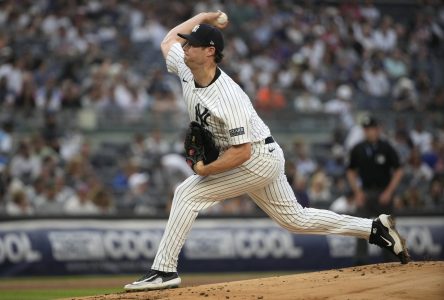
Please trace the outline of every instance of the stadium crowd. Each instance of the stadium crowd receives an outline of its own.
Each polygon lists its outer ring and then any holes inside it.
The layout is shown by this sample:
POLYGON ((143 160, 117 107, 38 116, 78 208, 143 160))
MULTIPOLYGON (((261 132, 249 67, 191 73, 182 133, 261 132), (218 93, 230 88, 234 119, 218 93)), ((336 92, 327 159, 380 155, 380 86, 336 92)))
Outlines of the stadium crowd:
MULTIPOLYGON (((185 114, 179 82, 167 72, 158 46, 170 27, 201 11, 220 9, 227 12, 231 23, 225 33, 226 47, 221 67, 242 85, 260 114, 284 110, 307 114, 317 113, 337 115, 337 126, 326 146, 328 153, 320 157, 315 155, 314 146, 299 138, 287 150, 287 175, 298 199, 304 206, 331 207, 342 212, 353 213, 353 196, 348 190, 345 174, 348 151, 362 136, 358 120, 360 111, 368 110, 409 114, 414 120, 397 118, 391 126, 384 127, 385 136, 394 144, 403 162, 405 175, 396 197, 396 206, 399 210, 436 211, 444 208, 444 8, 440 1, 397 3, 399 9, 390 9, 390 5, 368 1, 334 2, 328 5, 311 2, 252 0, 187 2, 183 1, 88 1, 14 0, 2 0, 0 4, 0 200, 0 215, 84 215, 141 214, 155 216, 166 213, 175 186, 192 172, 182 158, 182 141, 167 139, 161 131, 149 127, 117 146, 111 143, 96 150, 83 133, 67 127, 58 117, 60 112, 92 111, 111 120, 135 124, 150 114, 185 114), (31 119, 41 117, 44 121, 42 126, 30 132, 17 132, 13 117, 19 114, 31 119)), ((245 214, 258 212, 252 202, 242 197, 221 203, 206 214, 245 214)))

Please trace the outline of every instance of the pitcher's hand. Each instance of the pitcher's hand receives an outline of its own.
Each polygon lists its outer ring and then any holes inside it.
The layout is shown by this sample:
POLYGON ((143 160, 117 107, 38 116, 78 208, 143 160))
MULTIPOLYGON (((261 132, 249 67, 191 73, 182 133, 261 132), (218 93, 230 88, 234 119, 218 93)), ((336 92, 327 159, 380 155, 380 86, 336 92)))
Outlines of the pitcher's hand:
POLYGON ((223 14, 223 12, 219 11, 215 12, 206 12, 205 15, 205 23, 207 23, 219 29, 223 29, 227 27, 229 22, 228 21, 224 23, 219 23, 218 20, 219 16, 223 14))

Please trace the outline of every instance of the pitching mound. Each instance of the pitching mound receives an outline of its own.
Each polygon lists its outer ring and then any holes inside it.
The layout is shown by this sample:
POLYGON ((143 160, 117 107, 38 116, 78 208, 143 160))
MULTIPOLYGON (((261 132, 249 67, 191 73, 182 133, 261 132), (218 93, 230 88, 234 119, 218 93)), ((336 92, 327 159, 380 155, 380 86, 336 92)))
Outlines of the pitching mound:
POLYGON ((395 299, 444 299, 444 262, 418 262, 402 265, 396 263, 372 265, 350 268, 285 276, 284 276, 206 285, 159 291, 114 294, 81 298, 76 298, 87 300, 130 299, 159 300, 164 299, 236 299, 273 299, 280 300, 311 299, 395 299))

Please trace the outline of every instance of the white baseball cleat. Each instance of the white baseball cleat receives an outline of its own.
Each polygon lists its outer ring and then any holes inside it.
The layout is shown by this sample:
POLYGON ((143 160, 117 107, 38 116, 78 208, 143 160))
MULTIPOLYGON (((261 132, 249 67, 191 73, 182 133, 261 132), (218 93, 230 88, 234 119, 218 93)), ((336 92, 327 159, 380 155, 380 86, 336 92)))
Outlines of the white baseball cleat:
POLYGON ((138 291, 153 290, 162 289, 175 288, 179 286, 181 282, 181 278, 179 277, 177 272, 163 272, 155 270, 151 270, 141 278, 131 283, 124 286, 125 291, 129 292, 130 291, 138 291))
POLYGON ((405 245, 405 240, 400 236, 395 227, 395 223, 393 219, 390 215, 381 214, 378 218, 373 221, 371 232, 369 240, 369 243, 377 245, 388 250, 394 254, 398 257, 402 264, 407 264, 411 260, 406 246, 405 245))

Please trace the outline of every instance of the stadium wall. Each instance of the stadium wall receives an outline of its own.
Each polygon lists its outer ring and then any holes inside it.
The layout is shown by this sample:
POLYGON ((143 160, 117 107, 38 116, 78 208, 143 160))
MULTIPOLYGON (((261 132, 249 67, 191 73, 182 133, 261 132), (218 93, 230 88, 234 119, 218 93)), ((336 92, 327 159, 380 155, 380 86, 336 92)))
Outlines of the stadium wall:
MULTIPOLYGON (((96 220, 75 219, 71 220, 30 220, 8 221, 0 223, 0 276, 5 277, 38 275, 113 274, 142 273, 149 267, 155 255, 166 221, 162 220, 96 220)), ((350 237, 303 235, 292 234, 276 225, 271 219, 202 219, 197 221, 181 253, 179 271, 188 272, 226 272, 316 270, 352 266, 356 240, 350 237)), ((406 238, 413 260, 444 260, 444 219, 438 218, 402 217, 397 220, 399 230, 406 238)), ((380 248, 370 246, 370 262, 375 263, 384 261, 380 248)))

